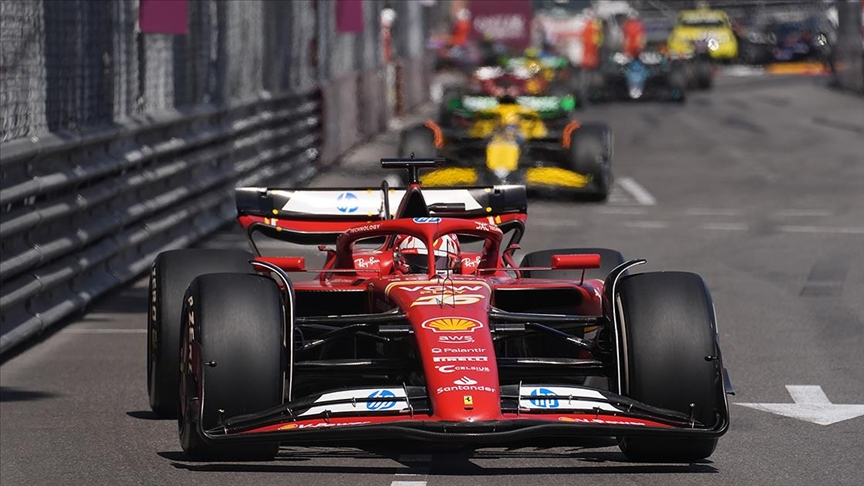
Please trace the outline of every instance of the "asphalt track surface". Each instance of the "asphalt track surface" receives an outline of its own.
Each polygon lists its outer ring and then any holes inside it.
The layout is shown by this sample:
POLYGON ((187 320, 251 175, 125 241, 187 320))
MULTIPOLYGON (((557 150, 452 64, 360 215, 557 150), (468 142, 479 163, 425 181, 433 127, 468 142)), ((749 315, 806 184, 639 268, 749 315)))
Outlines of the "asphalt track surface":
MULTIPOLYGON (((187 461, 180 450, 174 421, 157 420, 150 414, 145 390, 145 280, 104 298, 87 314, 2 364, 0 402, 0 485, 29 484, 338 484, 388 486, 456 485, 695 484, 862 484, 864 461, 864 416, 824 426, 736 405, 743 402, 793 403, 785 385, 819 386, 834 404, 864 404, 864 99, 828 89, 822 78, 721 77, 712 92, 694 93, 686 105, 648 103, 599 105, 585 110, 582 120, 604 120, 612 125, 616 136, 614 168, 618 181, 608 204, 573 204, 567 201, 531 201, 525 248, 610 246, 629 256, 649 259, 643 270, 686 270, 702 274, 712 291, 718 315, 725 362, 738 394, 731 398, 732 427, 710 459, 697 464, 641 464, 627 462, 611 440, 597 439, 572 445, 542 444, 529 447, 431 450, 390 442, 377 448, 282 448, 275 461, 256 463, 197 463, 187 461)), ((316 186, 377 185, 381 177, 374 160, 394 153, 395 134, 388 134, 351 154, 340 167, 314 181, 316 186)), ((239 231, 227 227, 201 246, 242 247, 239 231)))

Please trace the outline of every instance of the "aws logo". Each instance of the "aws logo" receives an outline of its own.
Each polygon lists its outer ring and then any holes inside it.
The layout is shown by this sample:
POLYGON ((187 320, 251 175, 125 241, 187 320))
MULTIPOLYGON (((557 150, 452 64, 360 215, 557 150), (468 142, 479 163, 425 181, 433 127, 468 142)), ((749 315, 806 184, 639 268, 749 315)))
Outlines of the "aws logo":
POLYGON ((437 333, 462 332, 472 332, 476 329, 482 328, 483 324, 475 319, 459 317, 447 317, 445 318, 438 318, 430 319, 424 322, 421 327, 425 329, 429 329, 437 333))

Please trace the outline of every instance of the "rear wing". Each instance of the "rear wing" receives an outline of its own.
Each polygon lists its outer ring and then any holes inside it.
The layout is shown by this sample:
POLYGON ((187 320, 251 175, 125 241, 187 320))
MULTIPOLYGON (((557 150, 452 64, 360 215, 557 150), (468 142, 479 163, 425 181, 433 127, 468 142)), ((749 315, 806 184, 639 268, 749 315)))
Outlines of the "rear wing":
MULTIPOLYGON (((546 118, 560 116, 572 112, 576 107, 577 100, 571 95, 561 96, 539 95, 523 95, 515 98, 515 103, 526 108, 536 110, 540 118, 546 118)), ((461 103, 462 112, 464 116, 472 116, 478 113, 495 108, 500 105, 499 99, 491 96, 473 96, 467 95, 462 98, 461 103)))
MULTIPOLYGON (((288 189, 244 187, 235 189, 239 223, 250 232, 259 231, 278 239, 299 243, 332 243, 342 233, 355 226, 385 219, 385 205, 384 192, 379 188, 288 189)), ((473 219, 500 224, 513 220, 523 221, 527 210, 527 196, 525 187, 520 185, 502 185, 493 187, 445 188, 430 188, 421 190, 426 207, 420 209, 419 213, 407 215, 413 217, 441 217, 473 219)), ((398 208, 407 191, 404 187, 388 190, 389 208, 398 208)))

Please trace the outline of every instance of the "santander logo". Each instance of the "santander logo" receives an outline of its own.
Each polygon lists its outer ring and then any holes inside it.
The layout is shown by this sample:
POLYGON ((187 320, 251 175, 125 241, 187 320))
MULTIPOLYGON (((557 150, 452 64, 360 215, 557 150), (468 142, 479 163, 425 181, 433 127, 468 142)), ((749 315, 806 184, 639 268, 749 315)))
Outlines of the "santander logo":
POLYGON ((452 382, 456 385, 474 385, 478 383, 478 382, 465 376, 462 376, 464 377, 455 380, 452 382))

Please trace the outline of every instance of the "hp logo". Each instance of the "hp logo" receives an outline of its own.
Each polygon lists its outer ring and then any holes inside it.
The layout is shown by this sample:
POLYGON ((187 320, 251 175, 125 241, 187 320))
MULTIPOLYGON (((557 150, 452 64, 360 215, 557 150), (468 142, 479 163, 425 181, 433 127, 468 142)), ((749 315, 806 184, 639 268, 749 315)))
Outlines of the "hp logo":
POLYGON ((396 404, 395 398, 396 398, 394 393, 388 390, 376 390, 366 398, 373 399, 373 398, 382 399, 392 399, 394 400, 371 401, 366 403, 366 409, 375 411, 392 409, 396 404))
POLYGON ((350 192, 340 193, 337 199, 337 210, 343 213, 352 213, 356 211, 359 207, 359 200, 357 196, 350 192))
POLYGON ((548 389, 542 388, 536 388, 530 394, 531 397, 538 397, 530 399, 530 403, 536 407, 545 408, 558 408, 559 402, 557 398, 541 398, 548 396, 555 396, 555 393, 548 389))

